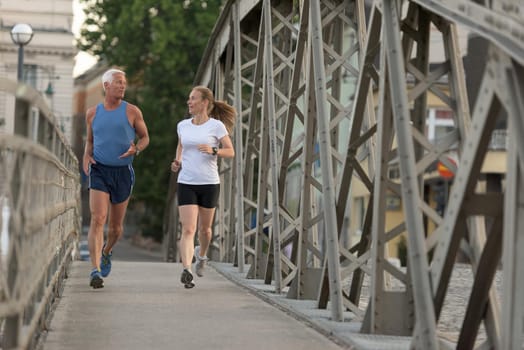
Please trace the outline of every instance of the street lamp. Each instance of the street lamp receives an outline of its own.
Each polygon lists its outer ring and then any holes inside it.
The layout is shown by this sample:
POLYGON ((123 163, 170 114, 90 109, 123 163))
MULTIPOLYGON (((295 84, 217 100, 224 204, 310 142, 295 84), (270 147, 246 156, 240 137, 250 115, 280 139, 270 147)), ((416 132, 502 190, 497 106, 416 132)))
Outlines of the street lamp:
POLYGON ((18 70, 17 77, 18 81, 23 80, 23 72, 24 50, 24 46, 28 44, 31 40, 33 36, 33 31, 32 27, 28 24, 21 23, 14 26, 11 31, 11 38, 14 43, 19 46, 18 61, 18 70))

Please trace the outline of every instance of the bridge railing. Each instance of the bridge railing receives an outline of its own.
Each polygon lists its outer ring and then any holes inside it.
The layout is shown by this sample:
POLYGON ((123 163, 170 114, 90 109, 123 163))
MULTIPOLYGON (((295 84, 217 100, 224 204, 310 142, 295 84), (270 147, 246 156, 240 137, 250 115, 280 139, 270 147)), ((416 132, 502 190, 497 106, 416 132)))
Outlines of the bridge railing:
POLYGON ((63 280, 67 277, 67 269, 72 260, 81 226, 80 193, 80 183, 77 159, 54 120, 53 116, 41 95, 29 86, 0 78, 0 92, 15 98, 15 134, 0 134, 0 230, 0 312, 2 349, 28 349, 34 347, 41 331, 46 329, 46 323, 53 301, 60 295, 63 280))
MULTIPOLYGON (((343 311, 351 311, 362 323, 361 333, 411 336, 411 348, 424 349, 444 348, 440 326, 452 275, 458 261, 468 263, 473 281, 461 289, 469 298, 462 309, 463 319, 444 335, 460 349, 479 347, 502 349, 522 348, 524 313, 524 241, 522 229, 524 187, 524 26, 522 0, 473 1, 465 0, 333 0, 319 1, 231 0, 226 3, 214 29, 195 78, 195 85, 208 85, 219 99, 228 100, 239 112, 233 136, 236 159, 220 161, 222 188, 211 250, 212 258, 233 263, 249 278, 261 279, 290 298, 317 300, 319 308, 329 308, 334 321, 344 322, 343 311), (428 111, 435 106, 449 112, 453 127, 441 134, 435 144, 426 132, 428 111), (508 147, 500 151, 502 172, 486 173, 482 164, 491 158, 490 141, 499 134, 500 125, 507 125, 508 147), (464 60, 457 29, 462 28, 483 41, 486 53, 464 60), (400 240, 405 240, 407 267, 398 266, 391 256, 400 240), (427 177, 440 162, 453 174, 452 179, 427 177), (446 203, 442 206, 435 199, 435 181, 446 183, 446 203), (466 87, 465 64, 484 62, 468 71, 478 84, 466 87), (498 293, 494 280, 498 271, 504 275, 502 293, 498 293), (391 167, 399 167, 399 177, 389 178, 391 167), (434 61, 433 53, 440 52, 439 59, 434 61)), ((166 250, 176 260, 176 245, 179 235, 175 190, 172 182, 166 226, 166 250)))

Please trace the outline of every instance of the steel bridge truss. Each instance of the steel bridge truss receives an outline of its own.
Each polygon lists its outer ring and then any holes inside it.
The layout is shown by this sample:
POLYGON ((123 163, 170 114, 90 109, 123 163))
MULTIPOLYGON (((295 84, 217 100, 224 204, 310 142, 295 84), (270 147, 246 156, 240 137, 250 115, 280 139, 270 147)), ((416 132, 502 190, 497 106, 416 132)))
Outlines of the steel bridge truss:
MULTIPOLYGON (((249 278, 261 279, 290 298, 317 300, 319 308, 330 308, 333 320, 344 322, 343 311, 348 310, 362 320, 362 333, 412 336, 411 347, 419 349, 437 349, 449 347, 437 334, 453 270, 459 255, 465 256, 474 277, 471 285, 463 287, 468 295, 464 318, 452 341, 458 349, 486 348, 511 349, 522 348, 524 305, 524 244, 522 215, 524 156, 524 6, 517 0, 482 1, 418 0, 406 1, 384 0, 262 1, 248 0, 227 2, 212 35, 195 83, 212 87, 218 97, 236 106, 238 117, 233 137, 237 157, 221 161, 222 193, 216 217, 213 246, 214 258, 236 264, 249 278), (456 27, 463 26, 490 42, 486 62, 475 106, 469 106, 463 62, 456 27), (505 176, 487 177, 481 170, 496 123, 505 118, 509 137, 505 176), (438 161, 455 174, 444 211, 439 211, 425 189, 428 175, 438 161), (436 142, 425 135, 429 96, 437 99, 451 112, 454 128, 436 142), (401 237, 407 239, 407 268, 394 264, 388 255, 390 245, 401 237), (402 220, 388 220, 388 203, 393 198, 401 203, 402 220), (446 60, 435 65, 430 62, 430 49, 439 44, 446 60), (503 265, 503 288, 500 296, 494 285, 495 273, 503 265), (478 337, 481 327, 486 337, 478 337)), ((169 242, 176 242, 176 223, 168 228, 169 242)), ((172 205, 170 223, 176 215, 176 205, 172 205)))

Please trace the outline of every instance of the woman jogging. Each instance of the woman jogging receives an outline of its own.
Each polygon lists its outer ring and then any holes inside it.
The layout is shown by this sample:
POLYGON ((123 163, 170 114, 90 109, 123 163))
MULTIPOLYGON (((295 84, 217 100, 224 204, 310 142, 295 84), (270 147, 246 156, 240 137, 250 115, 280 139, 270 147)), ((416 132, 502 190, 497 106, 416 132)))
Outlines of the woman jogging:
POLYGON ((179 250, 183 267, 181 281, 187 289, 194 287, 193 278, 191 267, 193 256, 196 260, 195 271, 198 276, 202 277, 212 236, 212 223, 220 192, 220 181, 217 161, 218 157, 227 158, 233 158, 235 154, 229 135, 233 129, 236 113, 235 109, 224 101, 216 101, 211 90, 203 86, 198 86, 193 88, 189 96, 188 105, 190 118, 179 122, 177 126, 178 142, 175 159, 171 164, 171 169, 174 173, 179 171, 177 192, 179 215, 182 228, 182 235, 179 244, 179 250), (198 234, 199 246, 194 247, 194 236, 198 228, 198 234))

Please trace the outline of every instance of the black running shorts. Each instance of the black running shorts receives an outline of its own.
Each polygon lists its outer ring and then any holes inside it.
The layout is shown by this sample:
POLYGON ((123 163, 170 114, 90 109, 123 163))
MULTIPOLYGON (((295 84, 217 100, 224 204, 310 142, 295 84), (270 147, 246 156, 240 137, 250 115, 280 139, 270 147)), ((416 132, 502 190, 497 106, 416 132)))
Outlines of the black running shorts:
POLYGON ((194 185, 188 184, 178 183, 177 191, 178 205, 191 205, 191 204, 206 208, 214 208, 218 205, 218 201, 220 190, 220 184, 216 184, 194 185))

